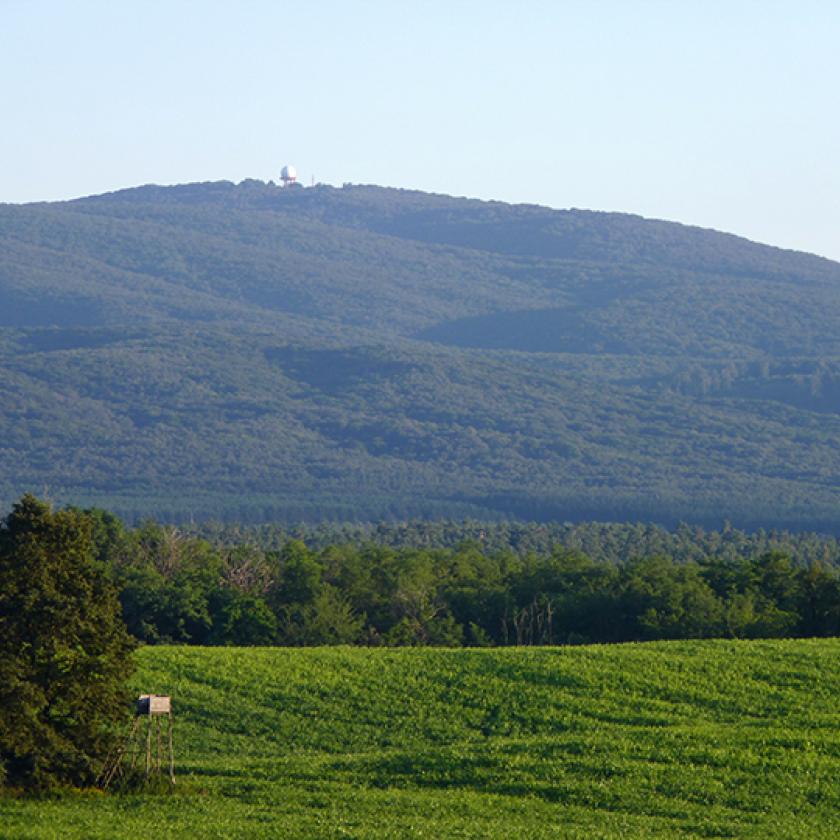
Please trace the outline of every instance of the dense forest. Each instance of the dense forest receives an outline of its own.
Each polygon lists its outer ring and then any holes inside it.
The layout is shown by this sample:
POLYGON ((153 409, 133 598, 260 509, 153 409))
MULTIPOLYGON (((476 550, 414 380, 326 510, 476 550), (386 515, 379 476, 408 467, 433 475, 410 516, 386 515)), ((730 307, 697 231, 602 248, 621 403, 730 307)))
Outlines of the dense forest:
POLYGON ((581 552, 600 563, 618 564, 631 557, 666 556, 679 562, 698 561, 708 557, 728 561, 736 561, 775 552, 788 555, 799 566, 818 564, 840 567, 840 541, 832 535, 798 531, 770 530, 743 531, 726 522, 722 529, 708 530, 682 523, 670 530, 650 523, 579 522, 575 523, 509 521, 504 522, 464 520, 419 520, 373 522, 299 524, 289 526, 274 524, 252 525, 212 522, 182 526, 180 533, 205 539, 217 546, 231 547, 245 543, 254 545, 265 551, 279 551, 288 541, 299 540, 311 549, 319 551, 333 544, 378 545, 399 549, 452 549, 475 544, 483 553, 549 554, 558 548, 581 552))
POLYGON ((209 539, 150 521, 132 529, 111 513, 98 509, 72 512, 92 535, 92 559, 119 595, 126 627, 140 642, 224 645, 538 645, 682 638, 821 636, 840 635, 840 578, 835 541, 810 535, 710 533, 684 528, 671 533, 652 528, 633 529, 582 524, 571 532, 561 526, 517 526, 516 539, 505 542, 503 526, 490 526, 471 535, 472 524, 426 523, 411 536, 388 524, 370 529, 344 541, 326 542, 327 531, 309 535, 309 543, 276 530, 262 533, 228 527, 209 539), (548 540, 539 551, 526 546, 527 530, 548 540), (568 545, 588 535, 592 555, 568 545), (425 548, 412 545, 419 533, 426 539, 425 548))
POLYGON ((738 527, 834 528, 840 492, 840 266, 827 260, 755 244, 729 235, 626 215, 508 205, 373 187, 283 189, 260 181, 139 188, 75 201, 0 208, 0 503, 7 506, 27 488, 45 488, 60 502, 105 507, 136 523, 147 515, 169 521, 284 522, 435 518, 689 522, 718 528, 727 517, 738 527))

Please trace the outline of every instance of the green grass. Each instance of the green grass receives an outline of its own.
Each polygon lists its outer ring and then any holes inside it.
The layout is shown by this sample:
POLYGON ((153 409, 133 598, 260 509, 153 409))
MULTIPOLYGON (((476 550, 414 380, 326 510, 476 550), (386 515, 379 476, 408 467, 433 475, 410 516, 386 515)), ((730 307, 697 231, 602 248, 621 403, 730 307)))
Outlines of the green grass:
POLYGON ((757 642, 693 642, 549 649, 441 650, 144 648, 138 654, 137 688, 174 695, 178 782, 174 795, 71 795, 49 800, 0 800, 0 835, 5 838, 219 837, 358 838, 723 837, 836 838, 840 833, 840 640, 757 642))

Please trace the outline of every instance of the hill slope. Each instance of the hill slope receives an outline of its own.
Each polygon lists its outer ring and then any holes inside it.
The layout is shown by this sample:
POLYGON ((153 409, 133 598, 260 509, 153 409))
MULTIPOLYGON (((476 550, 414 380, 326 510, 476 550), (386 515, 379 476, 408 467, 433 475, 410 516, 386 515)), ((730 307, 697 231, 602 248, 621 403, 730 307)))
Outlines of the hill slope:
POLYGON ((834 699, 840 687, 837 640, 777 642, 699 642, 530 650, 217 649, 145 648, 138 652, 137 689, 173 694, 178 785, 174 796, 78 796, 49 801, 0 800, 4 838, 163 836, 328 838, 465 837, 673 838, 678 837, 834 838, 840 829, 838 713, 834 699))
POLYGON ((418 515, 637 518, 829 528, 840 500, 840 264, 709 231, 625 215, 507 205, 371 187, 283 189, 249 181, 141 188, 65 203, 0 207, 0 500, 46 486, 58 500, 101 503, 128 515, 240 518, 365 518, 418 515))

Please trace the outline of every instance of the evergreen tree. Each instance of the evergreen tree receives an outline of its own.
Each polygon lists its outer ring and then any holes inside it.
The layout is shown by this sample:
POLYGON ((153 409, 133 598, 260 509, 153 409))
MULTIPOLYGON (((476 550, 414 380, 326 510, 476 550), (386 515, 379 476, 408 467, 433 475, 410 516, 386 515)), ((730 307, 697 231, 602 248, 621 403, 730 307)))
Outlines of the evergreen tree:
POLYGON ((91 517, 76 510, 53 512, 50 506, 28 494, 19 501, 0 528, 0 771, 9 785, 43 790, 61 784, 90 785, 117 734, 117 727, 129 708, 125 680, 130 673, 132 642, 123 623, 116 594, 94 555, 91 517))

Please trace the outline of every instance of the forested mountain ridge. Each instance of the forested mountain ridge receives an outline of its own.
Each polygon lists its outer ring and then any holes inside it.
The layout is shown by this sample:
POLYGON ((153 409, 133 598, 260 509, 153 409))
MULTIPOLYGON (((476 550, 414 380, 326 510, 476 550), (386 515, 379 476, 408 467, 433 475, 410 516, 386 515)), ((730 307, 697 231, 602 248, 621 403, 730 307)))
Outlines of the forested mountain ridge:
POLYGON ((749 242, 731 235, 628 215, 510 205, 374 187, 290 189, 248 181, 138 188, 59 204, 0 205, 0 498, 10 501, 26 489, 47 487, 60 501, 103 504, 124 514, 234 519, 369 518, 427 515, 494 517, 643 519, 832 529, 840 494, 840 264, 749 242))

